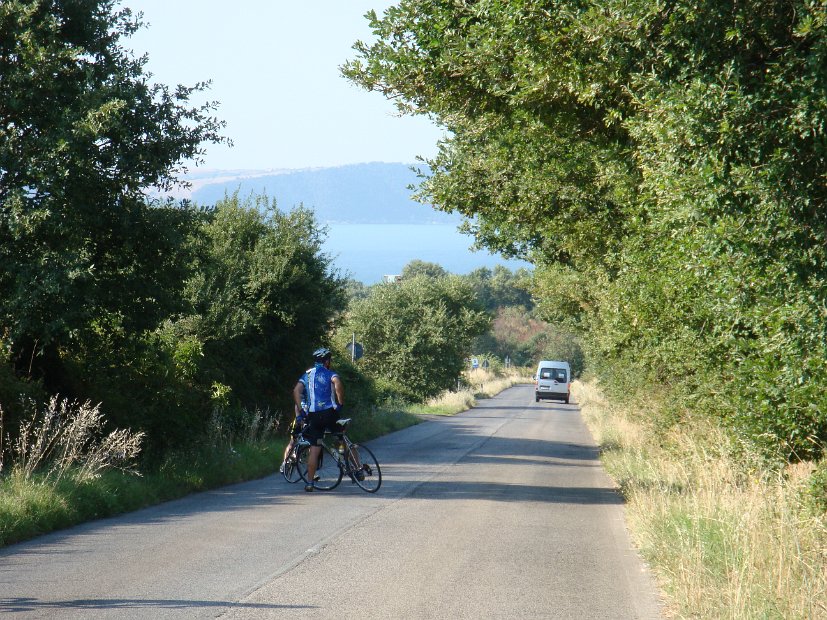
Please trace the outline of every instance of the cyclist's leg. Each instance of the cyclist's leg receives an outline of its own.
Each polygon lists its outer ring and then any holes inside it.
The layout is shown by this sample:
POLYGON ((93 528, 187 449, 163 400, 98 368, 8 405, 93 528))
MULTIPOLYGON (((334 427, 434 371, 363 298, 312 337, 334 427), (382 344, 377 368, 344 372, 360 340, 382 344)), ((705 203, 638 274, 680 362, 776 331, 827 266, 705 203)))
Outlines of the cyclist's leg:
POLYGON ((295 418, 291 424, 289 430, 291 437, 284 451, 282 463, 280 468, 280 472, 284 473, 284 466, 294 448, 297 436, 301 430, 301 425, 298 418, 295 418))
POLYGON ((317 472, 322 449, 320 445, 311 445, 309 449, 309 454, 307 462, 308 482, 314 479, 317 472))
POLYGON ((309 453, 303 460, 306 466, 306 470, 299 470, 306 483, 305 491, 312 491, 314 487, 313 481, 316 476, 321 450, 319 444, 324 434, 324 421, 322 415, 325 412, 309 412, 307 419, 307 426, 304 432, 304 437, 310 444, 305 451, 309 453))
POLYGON ((291 437, 285 449, 282 462, 279 471, 283 473, 288 459, 294 446, 295 442, 295 438, 291 435, 291 437))
MULTIPOLYGON (((299 443, 294 439, 294 448, 288 456, 283 465, 283 469, 282 474, 287 481, 293 483, 297 482, 302 479, 301 474, 302 469, 300 468, 299 459, 299 443)), ((306 460, 303 465, 303 469, 306 470, 306 460)), ((307 454, 305 451, 305 460, 307 454)))
POLYGON ((334 454, 329 448, 323 444, 318 446, 303 445, 299 446, 299 471, 307 484, 308 490, 330 490, 336 487, 341 481, 343 473, 334 454), (311 463, 315 465, 311 477, 310 468, 311 463))

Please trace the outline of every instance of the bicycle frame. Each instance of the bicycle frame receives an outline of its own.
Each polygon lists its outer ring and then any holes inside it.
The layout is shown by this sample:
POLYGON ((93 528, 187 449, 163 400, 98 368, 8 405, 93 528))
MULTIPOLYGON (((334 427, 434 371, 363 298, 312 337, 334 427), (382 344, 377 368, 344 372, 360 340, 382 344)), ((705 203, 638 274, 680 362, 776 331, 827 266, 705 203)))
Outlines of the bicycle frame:
POLYGON ((343 475, 348 475, 352 480, 361 467, 361 465, 358 461, 358 453, 353 450, 354 443, 347 436, 344 431, 327 432, 323 441, 330 450, 336 460, 337 464, 342 471, 343 475), (349 453, 352 458, 346 458, 349 453), (334 438, 332 442, 328 437, 334 438), (340 445, 343 445, 340 451, 340 445))
MULTIPOLYGON (((340 484, 342 478, 346 475, 363 490, 370 493, 375 493, 381 485, 382 474, 378 461, 371 451, 365 446, 352 442, 345 432, 350 419, 339 420, 339 427, 335 430, 326 432, 319 443, 321 448, 318 464, 316 469, 317 473, 325 468, 324 458, 333 458, 335 466, 328 462, 327 467, 336 473, 331 476, 324 475, 314 480, 314 484, 318 490, 331 490, 340 484)), ((298 463, 300 477, 306 481, 307 470, 302 460, 306 461, 311 446, 305 442, 302 446, 296 448, 296 459, 298 463)))

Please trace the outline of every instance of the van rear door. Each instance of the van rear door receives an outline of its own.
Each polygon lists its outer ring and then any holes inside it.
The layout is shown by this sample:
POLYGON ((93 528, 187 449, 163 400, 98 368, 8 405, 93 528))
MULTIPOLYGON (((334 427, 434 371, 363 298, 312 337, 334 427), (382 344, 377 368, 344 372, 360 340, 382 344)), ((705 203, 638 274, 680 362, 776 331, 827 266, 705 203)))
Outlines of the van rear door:
POLYGON ((567 399, 569 392, 569 380, 567 368, 557 367, 545 367, 541 366, 538 371, 537 380, 537 396, 540 398, 546 398, 567 399))

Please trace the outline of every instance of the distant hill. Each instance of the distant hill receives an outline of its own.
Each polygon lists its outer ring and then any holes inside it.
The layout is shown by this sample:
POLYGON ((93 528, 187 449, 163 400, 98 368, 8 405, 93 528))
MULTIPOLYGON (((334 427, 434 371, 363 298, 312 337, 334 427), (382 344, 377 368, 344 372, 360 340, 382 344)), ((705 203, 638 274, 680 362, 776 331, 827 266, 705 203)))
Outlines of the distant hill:
POLYGON ((295 170, 255 171, 216 171, 212 178, 204 173, 189 178, 193 181, 191 198, 200 205, 211 205, 238 190, 241 197, 264 193, 271 198, 275 198, 279 208, 286 211, 299 204, 313 209, 321 223, 382 224, 424 224, 429 223, 458 224, 462 218, 458 215, 444 213, 413 201, 408 187, 419 182, 409 164, 393 163, 365 163, 337 167, 295 170))

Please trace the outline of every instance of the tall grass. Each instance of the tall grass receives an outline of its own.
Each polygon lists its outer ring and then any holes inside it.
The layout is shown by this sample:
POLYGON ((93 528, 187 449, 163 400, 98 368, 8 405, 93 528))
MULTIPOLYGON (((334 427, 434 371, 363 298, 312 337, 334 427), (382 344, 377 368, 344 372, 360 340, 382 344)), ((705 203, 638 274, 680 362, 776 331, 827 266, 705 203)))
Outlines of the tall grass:
POLYGON ((709 422, 695 421, 664 433, 653 422, 664 405, 655 401, 643 404, 636 410, 619 408, 606 401, 595 385, 577 382, 573 390, 587 423, 603 449, 602 460, 626 498, 628 523, 633 536, 669 598, 674 615, 684 618, 827 618, 827 516, 806 500, 814 464, 801 463, 780 468, 769 467, 709 422))
MULTIPOLYGON (((104 433, 105 421, 98 407, 88 402, 80 403, 53 396, 42 409, 32 401, 25 404, 29 412, 8 452, 0 448, 0 546, 98 516, 110 514, 113 498, 107 491, 113 479, 111 473, 116 471, 115 478, 135 478, 143 434, 120 429, 104 433)), ((0 436, 2 436, 2 409, 0 409, 0 436)))
MULTIPOLYGON (((18 437, 11 448, 12 458, 11 475, 30 480, 38 473, 41 480, 55 484, 70 475, 76 482, 84 482, 98 477, 103 470, 114 468, 133 472, 144 434, 118 428, 103 437, 104 418, 98 407, 89 402, 79 403, 53 396, 42 410, 32 402, 28 404, 31 416, 21 425, 18 437)), ((0 474, 5 464, 0 452, 0 474)))
POLYGON ((285 441, 275 438, 278 417, 258 410, 230 412, 217 407, 213 410, 213 423, 209 436, 186 451, 169 455, 161 462, 138 470, 138 460, 143 434, 120 429, 104 434, 105 421, 97 406, 54 397, 41 409, 30 403, 31 414, 8 451, 8 464, 0 478, 0 546, 28 539, 38 535, 94 519, 113 515, 183 496, 189 493, 266 475, 276 468, 285 441))
POLYGON ((464 372, 459 388, 455 391, 446 391, 428 400, 423 404, 411 405, 408 410, 414 413, 438 415, 452 415, 473 408, 476 404, 478 398, 490 398, 515 384, 531 382, 532 378, 528 375, 526 370, 515 368, 503 371, 495 371, 484 369, 476 369, 464 372))

